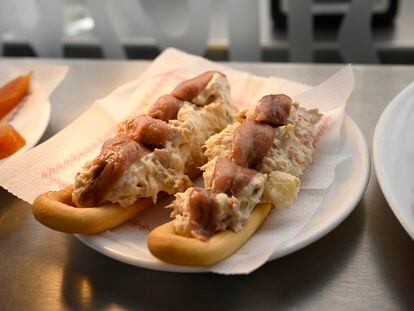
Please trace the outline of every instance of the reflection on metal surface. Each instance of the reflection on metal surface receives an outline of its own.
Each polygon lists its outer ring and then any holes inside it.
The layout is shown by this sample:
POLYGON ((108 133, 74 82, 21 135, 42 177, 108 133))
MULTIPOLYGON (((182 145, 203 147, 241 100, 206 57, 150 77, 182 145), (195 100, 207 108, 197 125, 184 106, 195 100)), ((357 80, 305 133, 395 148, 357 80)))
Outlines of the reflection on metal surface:
POLYGON ((107 305, 104 310, 107 311, 115 311, 115 310, 117 311, 128 310, 127 308, 123 307, 118 304, 113 303, 108 305, 107 305))
POLYGON ((61 294, 67 306, 73 309, 80 310, 91 310, 96 309, 96 303, 95 299, 94 290, 90 278, 85 274, 77 270, 73 270, 70 274, 66 273, 66 266, 61 283, 62 287, 61 290, 61 294), (73 300, 73 297, 76 297, 76 300, 73 300))
POLYGON ((93 296, 92 287, 90 282, 88 278, 84 276, 79 276, 79 296, 81 303, 82 307, 88 309, 92 306, 93 296))

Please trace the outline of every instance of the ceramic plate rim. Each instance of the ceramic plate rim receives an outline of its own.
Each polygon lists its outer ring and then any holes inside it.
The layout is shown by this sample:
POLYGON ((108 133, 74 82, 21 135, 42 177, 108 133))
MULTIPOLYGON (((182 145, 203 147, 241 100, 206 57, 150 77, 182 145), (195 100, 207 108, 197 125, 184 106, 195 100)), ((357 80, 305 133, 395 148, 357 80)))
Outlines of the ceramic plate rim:
POLYGON ((26 144, 19 150, 15 153, 10 156, 0 160, 0 164, 4 162, 20 155, 24 153, 36 145, 42 137, 46 130, 49 124, 51 116, 51 103, 49 99, 46 98, 41 110, 39 110, 38 116, 37 120, 39 125, 36 129, 36 133, 31 138, 29 141, 24 137, 26 140, 26 144))
POLYGON ((383 111, 376 125, 374 133, 373 144, 373 159, 375 171, 380 187, 388 204, 396 217, 411 238, 414 239, 414 229, 406 222, 404 217, 400 211, 399 205, 395 195, 389 185, 389 179, 386 174, 386 171, 381 152, 383 144, 382 139, 383 134, 386 127, 386 123, 391 119, 399 107, 399 103, 401 103, 401 99, 410 94, 410 93, 414 93, 414 82, 413 82, 400 91, 391 101, 383 111))

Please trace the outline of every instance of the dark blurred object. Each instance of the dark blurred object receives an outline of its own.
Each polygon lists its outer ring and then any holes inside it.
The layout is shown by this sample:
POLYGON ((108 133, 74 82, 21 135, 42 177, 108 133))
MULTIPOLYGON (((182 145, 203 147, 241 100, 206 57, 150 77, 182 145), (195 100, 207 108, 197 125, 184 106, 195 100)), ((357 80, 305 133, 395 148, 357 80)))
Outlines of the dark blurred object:
MULTIPOLYGON (((336 28, 339 26, 344 14, 347 12, 349 5, 352 0, 314 0, 312 9, 314 17, 314 28, 336 28)), ((399 0, 377 0, 374 7, 373 22, 373 27, 378 27, 389 26, 393 24, 394 19, 398 12, 399 0)), ((288 3, 289 0, 271 0, 271 12, 274 28, 286 28, 287 21, 288 3)), ((365 1, 363 0, 355 0, 358 1, 365 1)))

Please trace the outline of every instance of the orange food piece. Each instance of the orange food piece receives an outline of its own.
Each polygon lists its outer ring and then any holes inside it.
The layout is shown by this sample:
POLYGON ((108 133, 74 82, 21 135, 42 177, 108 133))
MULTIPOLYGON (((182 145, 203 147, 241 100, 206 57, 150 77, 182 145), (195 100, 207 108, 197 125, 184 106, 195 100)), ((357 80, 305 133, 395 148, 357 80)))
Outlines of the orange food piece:
POLYGON ((19 104, 26 94, 29 88, 30 83, 32 74, 30 71, 27 75, 20 76, 15 79, 10 81, 0 88, 0 120, 15 107, 19 104))
POLYGON ((0 160, 13 154, 21 148, 26 144, 25 140, 13 126, 9 124, 0 124, 0 160))

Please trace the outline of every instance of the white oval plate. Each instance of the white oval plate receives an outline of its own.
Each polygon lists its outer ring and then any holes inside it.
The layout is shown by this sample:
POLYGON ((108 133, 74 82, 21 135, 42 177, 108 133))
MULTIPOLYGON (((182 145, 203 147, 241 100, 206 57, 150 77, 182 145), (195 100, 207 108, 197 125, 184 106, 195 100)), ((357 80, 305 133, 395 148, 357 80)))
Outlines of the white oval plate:
MULTIPOLYGON (((276 249, 269 260, 279 258, 302 248, 322 237, 332 230, 350 214, 361 198, 368 183, 370 168, 370 164, 368 148, 363 135, 359 129, 349 116, 345 116, 343 125, 343 133, 344 145, 341 155, 349 159, 337 165, 334 181, 317 212, 303 229, 290 241, 283 244, 280 248, 276 249)), ((156 270, 180 272, 204 272, 208 270, 198 267, 181 267, 161 262, 150 254, 145 244, 143 245, 129 242, 134 238, 122 239, 121 236, 128 237, 128 234, 135 234, 135 230, 128 228, 131 224, 126 224, 113 231, 108 231, 98 235, 76 235, 82 242, 101 253, 122 262, 141 267, 156 270)), ((169 211, 164 209, 149 209, 140 214, 138 220, 131 225, 140 227, 139 219, 144 223, 148 223, 147 213, 160 213, 159 218, 168 221, 169 211)), ((145 226, 140 228, 146 230, 145 226)))
POLYGON ((373 150, 373 157, 375 170, 380 186, 387 201, 395 215, 409 235, 414 239, 414 161, 414 82, 400 92, 391 102, 383 112, 378 122, 374 133, 373 150))
POLYGON ((0 164, 5 161, 6 161, 23 153, 34 146, 39 141, 46 129, 50 119, 51 109, 51 105, 49 101, 42 91, 40 86, 32 82, 29 93, 25 97, 16 107, 3 118, 0 121, 9 123, 25 138, 26 143, 22 148, 12 155, 4 159, 0 160, 0 164))

